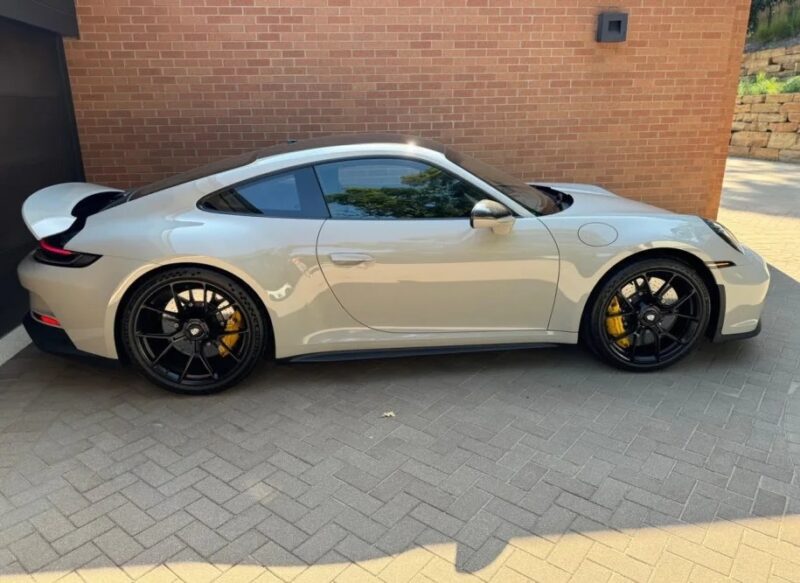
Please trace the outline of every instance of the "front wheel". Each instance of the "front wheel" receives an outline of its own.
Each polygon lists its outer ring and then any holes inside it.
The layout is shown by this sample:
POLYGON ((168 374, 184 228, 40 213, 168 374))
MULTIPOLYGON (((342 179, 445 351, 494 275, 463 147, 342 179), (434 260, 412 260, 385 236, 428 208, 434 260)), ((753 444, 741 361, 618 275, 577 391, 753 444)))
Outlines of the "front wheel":
POLYGON ((683 262, 670 259, 648 259, 625 267, 606 281, 597 293, 584 326, 584 336, 591 348, 604 360, 622 369, 638 371, 657 370, 671 365, 687 355, 695 348, 709 323, 711 301, 707 287, 695 270, 683 262))
POLYGON ((195 394, 206 394, 220 391, 242 380, 258 363, 265 347, 265 323, 254 298, 237 282, 214 271, 198 268, 177 268, 152 276, 135 289, 123 312, 120 335, 128 357, 149 380, 173 392, 195 394))

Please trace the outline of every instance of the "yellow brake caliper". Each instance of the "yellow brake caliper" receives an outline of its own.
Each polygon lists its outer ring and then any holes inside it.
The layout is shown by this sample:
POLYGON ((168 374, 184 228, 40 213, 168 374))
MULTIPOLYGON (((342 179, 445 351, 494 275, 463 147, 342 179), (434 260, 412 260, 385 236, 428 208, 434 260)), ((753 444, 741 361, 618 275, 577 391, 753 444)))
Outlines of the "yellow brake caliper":
MULTIPOLYGON (((620 315, 622 311, 617 298, 613 297, 607 311, 606 326, 607 332, 613 337, 617 337, 623 335, 626 331, 623 316, 620 315)), ((616 344, 622 348, 626 348, 630 346, 630 338, 628 337, 617 339, 616 344)))
POLYGON ((225 357, 230 354, 230 348, 233 348, 239 340, 240 336, 237 332, 241 329, 243 318, 241 313, 236 309, 226 323, 225 328, 226 335, 221 338, 219 349, 220 356, 225 357))

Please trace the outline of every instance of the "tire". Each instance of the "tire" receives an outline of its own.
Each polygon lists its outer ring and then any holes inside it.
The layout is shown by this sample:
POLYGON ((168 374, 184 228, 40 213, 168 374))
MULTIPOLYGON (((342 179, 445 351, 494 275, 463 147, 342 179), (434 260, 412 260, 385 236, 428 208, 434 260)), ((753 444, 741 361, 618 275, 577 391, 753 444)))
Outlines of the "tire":
POLYGON ((209 394, 221 391, 239 382, 250 374, 265 352, 268 335, 268 324, 258 307, 258 300, 234 280, 218 272, 203 268, 181 267, 157 273, 138 284, 126 303, 120 323, 120 334, 125 354, 143 376, 153 383, 173 392, 185 394, 209 394))
POLYGON ((667 258, 643 259, 620 269, 602 282, 587 311, 581 336, 596 355, 609 364, 628 371, 651 371, 663 369, 674 364, 692 352, 707 329, 711 312, 711 298, 707 287, 701 276, 689 265, 679 260, 667 258))

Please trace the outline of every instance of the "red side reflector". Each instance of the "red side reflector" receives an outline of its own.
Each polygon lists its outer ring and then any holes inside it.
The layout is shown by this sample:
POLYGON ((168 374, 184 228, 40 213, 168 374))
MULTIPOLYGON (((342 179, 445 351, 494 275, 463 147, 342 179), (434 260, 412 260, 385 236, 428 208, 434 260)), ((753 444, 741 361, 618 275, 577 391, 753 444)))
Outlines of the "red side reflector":
POLYGON ((52 326, 60 327, 60 321, 56 318, 48 315, 36 313, 37 312, 32 312, 34 318, 44 324, 52 326))
POLYGON ((46 241, 47 240, 41 239, 39 243, 40 248, 49 253, 64 256, 70 256, 74 254, 70 251, 54 246, 46 241))

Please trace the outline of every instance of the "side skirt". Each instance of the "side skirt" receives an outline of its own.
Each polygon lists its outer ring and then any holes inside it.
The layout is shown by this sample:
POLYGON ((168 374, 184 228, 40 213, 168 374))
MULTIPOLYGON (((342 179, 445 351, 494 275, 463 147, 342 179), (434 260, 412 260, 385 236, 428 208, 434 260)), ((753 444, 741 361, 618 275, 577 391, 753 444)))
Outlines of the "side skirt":
POLYGON ((514 350, 541 348, 551 348, 561 345, 556 343, 515 343, 509 344, 474 345, 440 347, 385 349, 345 351, 338 351, 304 354, 286 358, 277 359, 278 362, 325 362, 410 357, 482 352, 500 352, 514 350))

